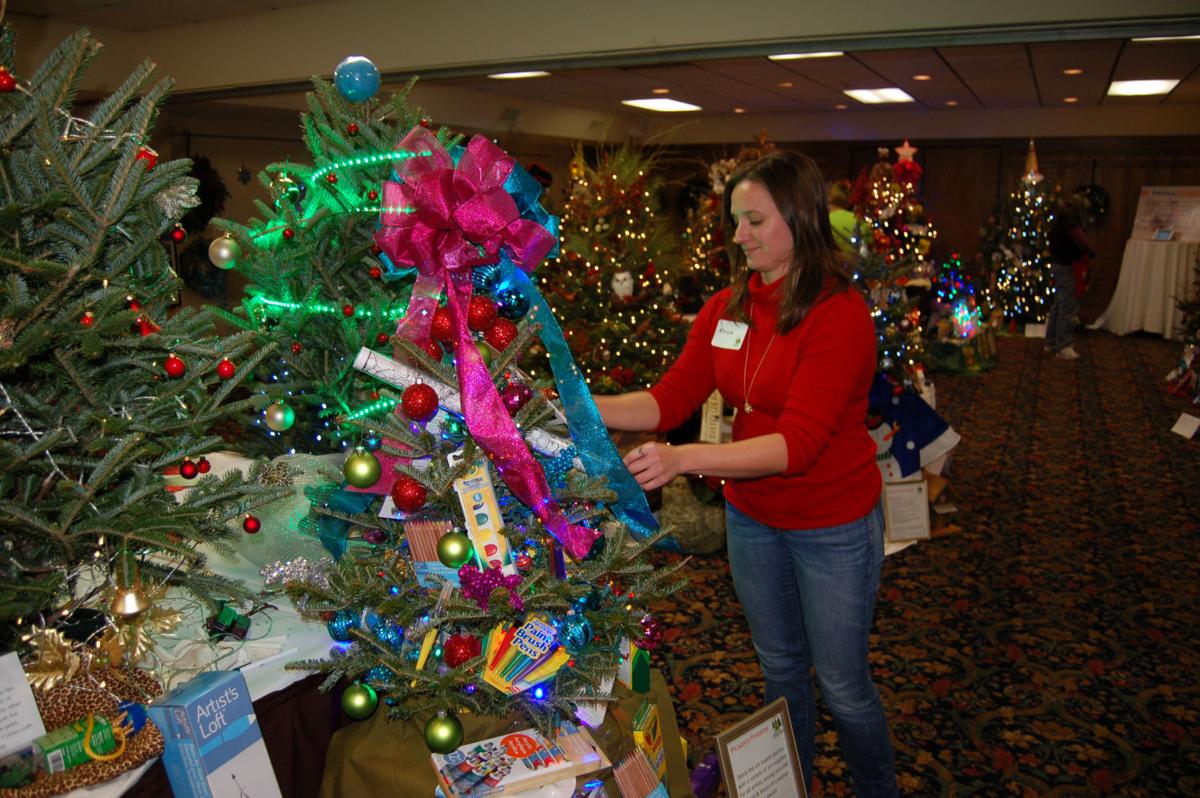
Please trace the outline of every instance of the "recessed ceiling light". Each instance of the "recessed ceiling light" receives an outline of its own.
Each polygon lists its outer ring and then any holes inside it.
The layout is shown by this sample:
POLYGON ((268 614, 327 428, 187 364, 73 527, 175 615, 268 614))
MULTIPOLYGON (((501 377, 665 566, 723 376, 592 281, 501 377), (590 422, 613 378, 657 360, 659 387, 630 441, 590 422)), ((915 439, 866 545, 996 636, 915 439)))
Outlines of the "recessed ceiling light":
POLYGON ((914 102, 913 98, 901 89, 888 87, 875 89, 845 89, 843 93, 862 103, 869 104, 914 102))
POLYGON ((957 100, 947 100, 945 103, 946 106, 951 107, 955 107, 959 104, 957 100))
POLYGON ((1148 37, 1144 37, 1132 38, 1131 41, 1136 42, 1151 42, 1174 41, 1191 40, 1200 39, 1200 34, 1195 34, 1191 35, 1168 36, 1148 37))
POLYGON ((656 95, 663 95, 671 93, 669 88, 665 88, 659 87, 661 88, 656 88, 652 89, 652 93, 656 95))
POLYGON ((1062 99, 1064 103, 1072 104, 1078 102, 1078 97, 1069 96, 1062 99))
POLYGON ((926 74, 917 74, 912 76, 912 79, 918 81, 927 81, 931 80, 931 76, 926 74))
POLYGON ((1150 80, 1134 80, 1112 81, 1106 94, 1114 96, 1140 96, 1166 94, 1172 91, 1180 81, 1176 79, 1154 79, 1150 80))
POLYGON ((647 110, 663 112, 682 112, 703 110, 699 106, 669 98, 656 97, 648 98, 621 100, 622 104, 647 110))
POLYGON ((1062 70, 1062 74, 1070 76, 1074 76, 1083 74, 1083 70, 1079 68, 1067 68, 1062 70))
POLYGON ((836 110, 845 110, 849 107, 847 105, 843 103, 839 103, 834 106, 836 110))
POLYGON ((544 77, 551 75, 546 71, 515 71, 513 72, 506 72, 490 74, 487 76, 492 79, 522 79, 544 77))
POLYGON ((842 56, 844 53, 841 51, 819 51, 821 52, 801 53, 788 53, 776 54, 767 56, 768 60, 778 61, 797 60, 815 58, 826 58, 842 56))
POLYGON ((790 81, 781 81, 776 84, 777 88, 782 88, 789 89, 794 87, 794 82, 790 81))
POLYGON ((737 114, 741 114, 745 113, 746 109, 742 107, 736 107, 733 109, 733 113, 737 114))

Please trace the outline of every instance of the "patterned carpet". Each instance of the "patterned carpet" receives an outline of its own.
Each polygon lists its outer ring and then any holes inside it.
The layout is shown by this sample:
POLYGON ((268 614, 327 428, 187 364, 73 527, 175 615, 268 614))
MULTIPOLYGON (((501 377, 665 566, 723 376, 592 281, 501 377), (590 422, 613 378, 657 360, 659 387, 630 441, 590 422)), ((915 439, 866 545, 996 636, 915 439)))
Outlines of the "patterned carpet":
MULTIPOLYGON (((934 375, 940 410, 964 437, 954 454, 949 492, 963 532, 917 544, 886 559, 871 658, 894 736, 901 790, 910 796, 1199 796, 1200 784, 1200 444, 1169 432, 1180 413, 1200 411, 1163 390, 1163 379, 1178 355, 1179 343, 1085 331, 1075 343, 1083 358, 1071 363, 1043 355, 1039 339, 1000 338, 998 367, 983 376, 934 375)), ((687 730, 693 763, 713 748, 712 735, 761 705, 761 679, 723 553, 692 559, 690 601, 660 608, 670 641, 655 657, 671 686, 681 729, 687 730)), ((819 719, 815 796, 852 795, 828 715, 819 719)))

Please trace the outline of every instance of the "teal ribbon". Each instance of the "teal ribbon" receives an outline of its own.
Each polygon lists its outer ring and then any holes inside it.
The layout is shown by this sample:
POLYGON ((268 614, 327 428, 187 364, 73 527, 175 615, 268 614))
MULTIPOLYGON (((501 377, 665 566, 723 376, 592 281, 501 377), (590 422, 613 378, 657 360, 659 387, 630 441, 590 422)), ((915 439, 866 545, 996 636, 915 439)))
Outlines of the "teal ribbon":
POLYGON ((534 319, 541 324, 540 339, 547 351, 569 431, 585 470, 589 475, 606 477, 608 486, 618 495, 613 510, 618 519, 627 526, 635 538, 645 538, 658 531, 658 522, 651 512, 644 492, 625 466, 592 399, 585 380, 574 359, 552 310, 524 271, 518 268, 506 257, 501 257, 503 281, 520 290, 528 302, 534 319))

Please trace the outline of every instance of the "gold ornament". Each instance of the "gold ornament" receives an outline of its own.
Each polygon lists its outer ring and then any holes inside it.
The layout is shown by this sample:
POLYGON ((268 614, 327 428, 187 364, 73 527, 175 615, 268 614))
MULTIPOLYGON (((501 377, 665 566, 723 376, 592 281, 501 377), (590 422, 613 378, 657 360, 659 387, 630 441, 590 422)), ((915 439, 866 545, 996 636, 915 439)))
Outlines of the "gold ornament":
POLYGON ((440 538, 437 545, 438 560, 444 565, 451 568, 459 568, 472 556, 473 547, 469 537, 461 532, 449 532, 440 538))
POLYGON ((41 628, 34 631, 27 642, 34 653, 34 660, 23 667, 30 685, 35 689, 48 690, 53 688, 61 681, 68 681, 74 677, 83 663, 83 659, 76 651, 72 643, 56 630, 41 628))
POLYGON ((113 617, 113 623, 101 636, 96 645, 98 656, 106 660, 111 665, 136 665, 155 647, 154 636, 169 634, 181 623, 184 614, 179 610, 163 606, 168 586, 164 584, 144 593, 143 598, 146 606, 137 614, 126 617, 113 617))
POLYGON ((382 473, 382 467, 376 456, 362 447, 357 447, 355 451, 346 458, 343 468, 343 474, 348 483, 355 488, 364 489, 369 488, 378 482, 382 473))
POLYGON ((109 606, 113 615, 122 618, 132 617, 144 611, 149 605, 142 592, 140 583, 132 586, 121 588, 117 588, 109 606))
POLYGON ((293 409, 288 405, 281 401, 276 401, 265 409, 264 413, 266 425, 272 430, 276 432, 283 432, 291 428, 295 420, 295 414, 293 409))

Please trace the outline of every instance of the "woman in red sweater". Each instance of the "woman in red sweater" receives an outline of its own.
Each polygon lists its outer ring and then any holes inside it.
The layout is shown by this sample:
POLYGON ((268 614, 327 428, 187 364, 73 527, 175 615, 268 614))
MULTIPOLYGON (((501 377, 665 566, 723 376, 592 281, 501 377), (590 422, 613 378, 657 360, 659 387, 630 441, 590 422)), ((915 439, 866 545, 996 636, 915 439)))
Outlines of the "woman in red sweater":
POLYGON ((733 285, 714 296, 697 316, 682 355, 651 390, 594 398, 608 428, 635 431, 669 430, 685 420, 716 389, 736 411, 732 443, 671 446, 653 442, 629 452, 624 461, 645 490, 662 486, 679 474, 705 474, 726 479, 728 550, 735 587, 747 617, 766 684, 766 700, 786 698, 806 778, 811 785, 815 712, 811 674, 813 669, 834 720, 858 796, 898 795, 888 723, 867 662, 868 640, 883 559, 881 480, 865 421, 876 355, 874 326, 863 298, 851 286, 830 229, 824 181, 811 158, 781 150, 739 169, 726 186, 725 209, 739 263, 733 285))

